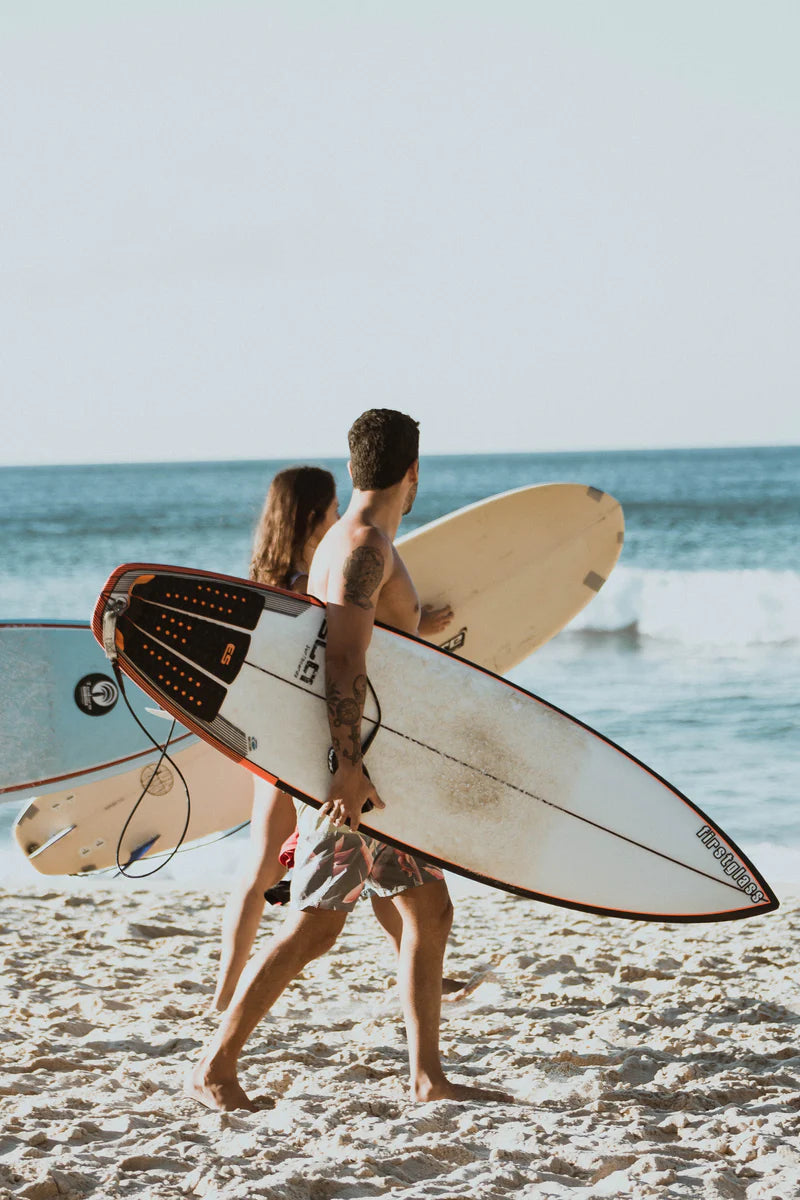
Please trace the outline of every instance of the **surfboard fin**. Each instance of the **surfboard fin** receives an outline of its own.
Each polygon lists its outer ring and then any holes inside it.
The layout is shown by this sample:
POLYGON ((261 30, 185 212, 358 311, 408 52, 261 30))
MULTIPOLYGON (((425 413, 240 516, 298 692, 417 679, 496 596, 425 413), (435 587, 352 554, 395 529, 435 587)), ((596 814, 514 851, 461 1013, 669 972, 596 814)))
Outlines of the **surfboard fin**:
POLYGON ((159 839, 161 835, 157 834, 132 851, 128 859, 123 865, 126 868, 134 863, 147 854, 159 839))
POLYGON ((75 829, 77 825, 73 824, 54 834, 42 844, 26 850, 29 859, 32 860, 40 856, 75 829))

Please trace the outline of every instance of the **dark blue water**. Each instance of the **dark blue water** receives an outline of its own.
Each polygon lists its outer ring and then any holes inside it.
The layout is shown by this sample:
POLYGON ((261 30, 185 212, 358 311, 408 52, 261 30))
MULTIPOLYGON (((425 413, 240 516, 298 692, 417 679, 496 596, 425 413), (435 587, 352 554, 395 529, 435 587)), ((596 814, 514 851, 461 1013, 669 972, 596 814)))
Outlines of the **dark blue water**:
MULTIPOLYGON (((132 560, 189 562, 238 574, 246 569, 250 539, 269 480, 287 460, 263 462, 0 468, 0 565, 0 615, 51 615, 52 590, 41 591, 45 569, 62 574, 60 615, 85 615, 113 565, 132 560)), ((419 500, 403 528, 410 528, 496 492, 531 483, 569 481, 589 483, 615 495, 624 507, 627 524, 625 566, 672 570, 797 570, 800 565, 800 448, 752 449, 449 457, 423 459, 419 500)), ((335 474, 343 498, 349 493, 344 460, 324 462, 335 474)))
MULTIPOLYGON (((572 481, 603 488, 623 503, 627 539, 620 563, 605 588, 570 628, 518 669, 515 678, 613 738, 659 771, 715 816, 769 874, 800 878, 800 448, 776 448, 423 458, 418 500, 401 532, 486 496, 526 484, 572 481)), ((246 573, 252 534, 271 475, 287 461, 22 468, 0 468, 0 617, 89 618, 101 586, 118 563, 138 560, 191 565, 237 575, 246 573)), ((350 495, 345 462, 324 462, 336 475, 342 502, 350 495)))

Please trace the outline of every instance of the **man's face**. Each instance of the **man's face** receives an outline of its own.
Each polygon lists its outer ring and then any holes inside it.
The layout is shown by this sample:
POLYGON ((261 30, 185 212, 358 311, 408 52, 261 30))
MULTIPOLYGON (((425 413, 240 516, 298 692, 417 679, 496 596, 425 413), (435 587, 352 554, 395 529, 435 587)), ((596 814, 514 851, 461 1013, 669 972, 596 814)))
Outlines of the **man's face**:
POLYGON ((417 494, 418 486, 418 471, 413 478, 408 492, 406 496, 405 502, 403 510, 403 515, 406 515, 411 512, 417 494))

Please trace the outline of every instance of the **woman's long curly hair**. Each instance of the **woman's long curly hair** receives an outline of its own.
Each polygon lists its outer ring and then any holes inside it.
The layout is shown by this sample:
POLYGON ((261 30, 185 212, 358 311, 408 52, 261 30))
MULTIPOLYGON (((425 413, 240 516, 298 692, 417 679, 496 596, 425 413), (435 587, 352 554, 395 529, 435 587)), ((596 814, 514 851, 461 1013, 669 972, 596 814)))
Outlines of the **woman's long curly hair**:
POLYGON ((307 540, 314 528, 324 516, 336 493, 335 479, 326 469, 309 466, 285 468, 275 476, 270 486, 255 534, 249 575, 251 579, 284 588, 288 587, 296 565, 300 559, 307 540))

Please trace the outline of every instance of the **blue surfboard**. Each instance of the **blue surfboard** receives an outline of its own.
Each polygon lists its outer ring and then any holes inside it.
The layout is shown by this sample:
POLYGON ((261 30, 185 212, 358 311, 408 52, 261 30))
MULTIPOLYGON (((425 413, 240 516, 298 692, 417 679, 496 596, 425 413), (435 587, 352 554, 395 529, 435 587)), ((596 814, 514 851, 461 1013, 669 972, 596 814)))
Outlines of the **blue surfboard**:
MULTIPOLYGON (((43 794, 63 787, 64 781, 80 775, 88 782, 131 767, 152 757, 153 746, 129 714, 105 655, 94 640, 88 622, 0 621, 0 799, 17 799, 26 794, 43 794)), ((157 742, 163 743, 172 725, 157 714, 158 706, 132 683, 125 690, 136 715, 157 742)), ((197 740, 183 726, 177 726, 172 739, 177 746, 188 746, 197 740)))

